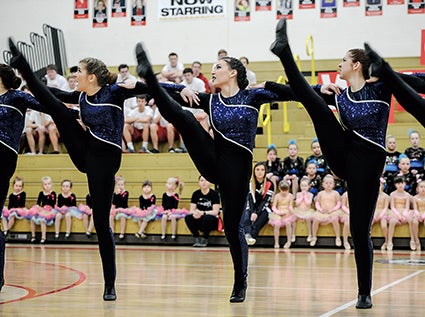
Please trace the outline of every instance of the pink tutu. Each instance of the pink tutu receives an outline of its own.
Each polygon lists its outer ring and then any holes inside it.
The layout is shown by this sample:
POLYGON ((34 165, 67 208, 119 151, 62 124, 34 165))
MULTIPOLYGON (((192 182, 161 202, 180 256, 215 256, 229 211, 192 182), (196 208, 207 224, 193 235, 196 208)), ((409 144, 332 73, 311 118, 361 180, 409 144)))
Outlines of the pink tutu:
POLYGON ((115 208, 115 220, 118 220, 122 218, 123 217, 127 219, 133 218, 132 217, 131 212, 131 208, 115 208))
POLYGON ((51 206, 47 206, 41 207, 37 205, 30 208, 35 210, 35 214, 33 215, 31 219, 35 224, 40 225, 42 221, 48 225, 52 225, 54 223, 55 217, 55 211, 51 206))
POLYGON ((90 216, 92 215, 92 211, 90 207, 87 205, 83 204, 79 204, 78 208, 79 212, 83 215, 87 215, 90 216))
POLYGON ((2 218, 5 218, 6 220, 10 220, 11 217, 15 217, 17 219, 23 219, 25 214, 27 213, 27 209, 25 208, 12 208, 10 209, 4 208, 2 212, 2 218))
POLYGON ((273 212, 272 212, 268 214, 269 218, 269 219, 268 223, 274 227, 276 226, 281 227, 283 227, 287 225, 287 224, 291 224, 296 220, 296 216, 287 212, 283 214, 277 208, 273 207, 272 208, 273 212))
POLYGON ((134 221, 136 222, 140 220, 143 221, 149 221, 154 220, 158 212, 158 207, 154 205, 152 205, 147 209, 143 209, 136 207, 131 207, 133 208, 132 215, 134 221))
MULTIPOLYGON (((171 212, 171 215, 177 219, 183 218, 187 215, 191 213, 186 209, 184 208, 180 209, 175 209, 167 210, 171 212)), ((158 212, 156 216, 156 219, 162 219, 163 215, 166 214, 164 208, 161 206, 158 207, 158 212)))

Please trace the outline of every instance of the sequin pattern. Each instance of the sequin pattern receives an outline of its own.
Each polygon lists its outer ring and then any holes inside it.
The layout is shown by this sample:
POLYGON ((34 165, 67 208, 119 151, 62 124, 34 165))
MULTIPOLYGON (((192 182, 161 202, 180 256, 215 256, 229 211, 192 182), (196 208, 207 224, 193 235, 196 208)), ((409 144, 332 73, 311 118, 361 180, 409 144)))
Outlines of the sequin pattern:
POLYGON ((381 84, 366 84, 361 90, 354 93, 350 92, 349 89, 345 89, 342 94, 336 97, 336 105, 341 122, 345 128, 352 130, 356 132, 366 139, 380 146, 385 149, 385 139, 389 115, 390 94, 383 90, 381 84))
POLYGON ((9 91, 0 96, 0 142, 7 146, 17 153, 19 146, 21 137, 25 122, 25 114, 28 107, 36 110, 41 110, 41 107, 37 100, 34 99, 32 95, 20 91, 10 90, 9 91))
POLYGON ((251 152, 254 147, 254 143, 255 139, 258 120, 258 111, 261 104, 275 100, 277 100, 277 95, 269 91, 262 89, 252 89, 250 90, 241 90, 234 96, 228 98, 224 98, 219 94, 212 95, 210 101, 210 110, 212 126, 215 130, 226 138, 236 143, 251 152))
POLYGON ((116 85, 101 87, 103 88, 93 96, 89 96, 85 93, 81 93, 80 98, 81 117, 83 122, 94 136, 105 142, 110 143, 121 148, 122 135, 124 123, 124 115, 122 110, 123 96, 119 94, 119 87, 116 85))

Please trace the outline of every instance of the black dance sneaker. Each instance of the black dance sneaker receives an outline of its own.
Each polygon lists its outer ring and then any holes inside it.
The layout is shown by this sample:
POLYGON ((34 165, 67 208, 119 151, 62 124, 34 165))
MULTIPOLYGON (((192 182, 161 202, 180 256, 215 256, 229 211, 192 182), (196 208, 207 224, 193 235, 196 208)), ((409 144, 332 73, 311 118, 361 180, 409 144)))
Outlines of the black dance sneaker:
POLYGON ((287 27, 286 20, 285 18, 281 18, 277 25, 276 30, 276 37, 275 41, 271 45, 270 49, 275 55, 279 56, 282 52, 285 47, 288 46, 287 27))
POLYGON ((105 286, 104 291, 103 297, 104 301, 115 301, 117 297, 116 295, 115 288, 114 286, 105 286))
POLYGON ((372 306, 371 295, 358 295, 358 300, 355 307, 358 309, 368 309, 372 308, 372 306))

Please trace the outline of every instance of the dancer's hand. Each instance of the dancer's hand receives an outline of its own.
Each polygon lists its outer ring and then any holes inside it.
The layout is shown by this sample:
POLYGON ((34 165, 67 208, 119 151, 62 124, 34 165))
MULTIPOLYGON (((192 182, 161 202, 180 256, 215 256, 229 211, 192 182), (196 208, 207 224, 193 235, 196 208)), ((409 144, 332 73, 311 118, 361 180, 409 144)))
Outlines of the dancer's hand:
POLYGON ((331 83, 330 84, 326 84, 322 85, 320 91, 324 94, 331 95, 335 94, 340 95, 341 93, 342 87, 339 86, 335 84, 331 83))
POLYGON ((378 81, 380 80, 378 79, 380 78, 371 76, 370 78, 365 81, 368 83, 374 83, 378 81))
POLYGON ((117 84, 117 85, 124 88, 129 89, 134 89, 136 86, 136 81, 126 81, 122 82, 117 84))
POLYGON ((199 105, 199 98, 197 94, 197 93, 186 87, 180 93, 181 96, 186 103, 187 101, 192 108, 193 101, 195 104, 199 105))

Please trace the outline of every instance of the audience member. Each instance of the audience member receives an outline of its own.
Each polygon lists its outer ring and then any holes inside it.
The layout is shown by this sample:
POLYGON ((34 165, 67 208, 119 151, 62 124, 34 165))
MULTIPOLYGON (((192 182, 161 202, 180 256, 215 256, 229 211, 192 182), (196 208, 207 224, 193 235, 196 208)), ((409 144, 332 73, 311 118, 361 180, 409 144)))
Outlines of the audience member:
POLYGON ((211 89, 210 90, 210 85, 208 79, 203 75, 201 71, 202 65, 199 61, 195 61, 192 63, 192 67, 193 75, 197 78, 203 81, 205 87, 205 91, 206 93, 210 93, 211 89))
POLYGON ((183 74, 183 71, 184 67, 182 63, 178 62, 178 57, 177 53, 173 52, 172 52, 168 55, 169 61, 162 69, 162 74, 166 79, 166 80, 177 83, 181 82, 181 78, 183 74))
POLYGON ((57 204, 55 207, 56 216, 55 217, 55 239, 59 238, 61 220, 65 217, 66 223, 66 229, 65 238, 69 240, 71 233, 72 220, 71 218, 72 216, 76 217, 80 214, 77 210, 77 202, 75 194, 71 192, 72 188, 72 182, 69 180, 63 180, 61 184, 62 192, 58 196, 57 204))
POLYGON ((330 174, 330 170, 325 158, 322 152, 319 142, 317 138, 314 138, 311 143, 311 146, 312 154, 305 159, 305 164, 310 161, 314 159, 316 162, 316 172, 322 179, 325 175, 330 174))
POLYGON ((245 67, 246 68, 247 78, 249 83, 249 87, 251 87, 257 84, 256 77, 255 73, 252 71, 248 69, 248 67, 249 61, 247 57, 243 56, 239 58, 239 59, 245 67))
POLYGON ((152 192, 152 182, 149 180, 145 180, 142 185, 142 194, 139 198, 140 211, 132 215, 137 221, 139 226, 139 230, 135 234, 136 238, 141 238, 143 239, 147 237, 145 230, 149 222, 155 219, 156 215, 158 211, 156 205, 156 196, 152 192))
POLYGON ((128 65, 126 64, 120 64, 118 67, 118 72, 117 83, 125 82, 130 81, 128 82, 133 82, 137 81, 137 78, 134 76, 130 74, 128 65))
POLYGON ((58 70, 56 66, 52 64, 49 64, 46 68, 47 75, 46 73, 47 85, 48 87, 52 87, 67 91, 69 90, 69 87, 68 82, 65 77, 57 73, 58 70))
POLYGON ((298 146, 294 140, 290 140, 288 144, 288 156, 284 158, 283 163, 283 179, 287 181, 291 188, 291 192, 295 195, 298 191, 299 181, 305 173, 305 170, 303 158, 298 156, 298 146))

